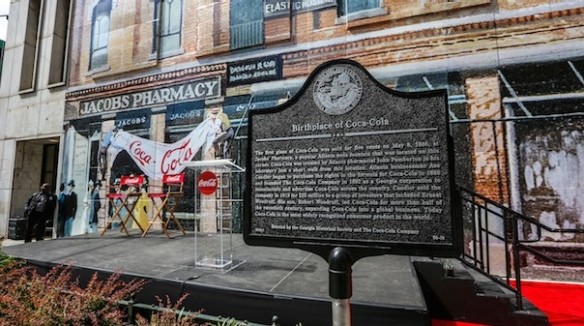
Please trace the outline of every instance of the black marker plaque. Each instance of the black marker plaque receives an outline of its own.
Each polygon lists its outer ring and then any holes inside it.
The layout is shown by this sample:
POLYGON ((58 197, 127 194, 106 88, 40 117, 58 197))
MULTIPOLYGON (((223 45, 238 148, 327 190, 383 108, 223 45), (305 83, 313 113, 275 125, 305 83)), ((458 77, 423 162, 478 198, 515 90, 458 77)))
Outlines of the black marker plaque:
POLYGON ((247 243, 254 245, 289 247, 335 246, 362 248, 389 253, 416 255, 452 256, 460 254, 462 229, 455 198, 450 144, 448 131, 446 91, 406 94, 389 90, 375 81, 366 71, 353 62, 344 60, 324 64, 315 71, 299 94, 285 105, 270 110, 250 111, 249 124, 247 175, 247 187, 245 201, 244 236, 247 243))

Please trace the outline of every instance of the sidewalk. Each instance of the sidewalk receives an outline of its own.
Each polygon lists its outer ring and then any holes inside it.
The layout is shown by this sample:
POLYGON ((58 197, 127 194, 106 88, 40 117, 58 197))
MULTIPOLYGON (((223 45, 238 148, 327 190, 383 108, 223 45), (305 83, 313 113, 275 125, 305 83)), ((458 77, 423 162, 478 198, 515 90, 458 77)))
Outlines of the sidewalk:
POLYGON ((8 247, 17 245, 24 244, 24 240, 15 240, 7 239, 7 238, 2 241, 1 242, 1 247, 8 247))
MULTIPOLYGON (((149 233, 145 238, 135 231, 129 237, 121 232, 111 232, 102 237, 98 234, 92 234, 61 238, 23 244, 23 241, 10 241, 3 245, 2 251, 7 255, 23 259, 43 270, 59 264, 73 266, 83 279, 89 279, 94 272, 99 271, 104 276, 116 272, 121 273, 125 279, 141 278, 149 282, 148 288, 136 297, 136 301, 146 304, 156 304, 155 296, 177 298, 186 293, 190 295, 184 303, 185 308, 195 311, 204 308, 205 314, 227 316, 267 323, 275 314, 287 324, 302 322, 308 325, 321 325, 330 323, 329 267, 326 260, 314 254, 297 249, 247 246, 242 235, 198 234, 177 235, 169 239, 161 231, 149 233), (237 267, 229 270, 200 266, 201 262, 222 262, 226 257, 237 267)), ((430 324, 426 305, 409 257, 384 255, 360 259, 352 266, 353 290, 351 301, 352 317, 357 325, 384 325, 388 319, 396 320, 396 325, 420 326, 430 324)))

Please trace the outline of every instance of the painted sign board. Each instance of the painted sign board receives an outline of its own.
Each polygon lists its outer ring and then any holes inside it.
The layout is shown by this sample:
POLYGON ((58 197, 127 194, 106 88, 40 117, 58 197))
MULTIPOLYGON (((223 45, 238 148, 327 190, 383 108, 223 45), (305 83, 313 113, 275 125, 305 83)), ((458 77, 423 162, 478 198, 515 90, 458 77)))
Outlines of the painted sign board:
POLYGON ((219 76, 194 80, 189 82, 160 88, 145 90, 86 101, 80 102, 79 113, 79 117, 81 117, 143 107, 148 107, 186 101, 191 101, 207 99, 219 97, 221 93, 221 81, 219 76))
POLYGON ((317 10, 325 8, 333 7, 337 6, 337 0, 284 0, 286 1, 278 0, 264 0, 264 18, 268 19, 272 18, 285 16, 290 14, 290 12, 296 13, 317 10))
POLYGON ((229 63, 227 67, 227 81, 230 86, 254 83, 282 79, 282 60, 281 56, 277 55, 275 56, 263 57, 254 59, 229 63))

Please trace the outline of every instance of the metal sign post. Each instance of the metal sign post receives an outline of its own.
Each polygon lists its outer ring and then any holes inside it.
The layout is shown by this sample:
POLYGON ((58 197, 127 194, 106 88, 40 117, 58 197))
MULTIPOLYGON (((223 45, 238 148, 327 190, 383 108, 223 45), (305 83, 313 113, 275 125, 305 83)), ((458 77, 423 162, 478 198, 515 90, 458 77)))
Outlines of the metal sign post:
POLYGON ((350 299, 352 295, 352 267, 353 260, 347 250, 341 247, 336 247, 331 251, 328 262, 329 262, 329 294, 332 299, 332 326, 351 326, 351 318, 350 299))

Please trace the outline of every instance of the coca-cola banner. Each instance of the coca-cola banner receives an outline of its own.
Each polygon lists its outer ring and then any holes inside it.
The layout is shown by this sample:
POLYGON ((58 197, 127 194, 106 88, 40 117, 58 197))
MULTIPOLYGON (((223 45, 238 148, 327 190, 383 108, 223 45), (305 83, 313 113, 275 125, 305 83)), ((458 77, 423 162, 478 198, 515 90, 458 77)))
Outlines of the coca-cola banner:
POLYGON ((191 161, 197 152, 206 144, 203 152, 207 152, 215 137, 213 126, 209 119, 199 125, 194 129, 185 137, 171 144, 157 142, 136 136, 122 130, 113 133, 111 143, 114 147, 125 150, 142 171, 151 179, 162 179, 163 175, 168 174, 178 174, 184 170, 183 162, 191 161))

